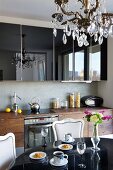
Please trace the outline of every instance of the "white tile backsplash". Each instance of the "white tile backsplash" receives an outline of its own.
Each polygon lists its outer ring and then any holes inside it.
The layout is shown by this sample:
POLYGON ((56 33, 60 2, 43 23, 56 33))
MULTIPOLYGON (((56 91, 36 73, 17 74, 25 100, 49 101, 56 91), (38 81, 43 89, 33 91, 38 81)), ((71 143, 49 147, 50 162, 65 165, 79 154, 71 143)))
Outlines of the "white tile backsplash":
POLYGON ((60 98, 60 100, 62 100, 66 99, 69 93, 75 92, 80 92, 81 96, 88 95, 97 95, 97 89, 98 83, 94 82, 90 83, 91 84, 83 83, 64 83, 56 81, 35 82, 30 82, 12 81, 2 81, 4 82, 0 82, 0 110, 4 110, 7 106, 11 106, 12 104, 12 97, 14 94, 15 91, 19 97, 21 97, 22 100, 17 99, 17 103, 21 109, 29 109, 30 107, 28 103, 30 102, 33 97, 38 97, 39 99, 39 103, 41 108, 49 108, 50 106, 50 102, 52 98, 60 98))

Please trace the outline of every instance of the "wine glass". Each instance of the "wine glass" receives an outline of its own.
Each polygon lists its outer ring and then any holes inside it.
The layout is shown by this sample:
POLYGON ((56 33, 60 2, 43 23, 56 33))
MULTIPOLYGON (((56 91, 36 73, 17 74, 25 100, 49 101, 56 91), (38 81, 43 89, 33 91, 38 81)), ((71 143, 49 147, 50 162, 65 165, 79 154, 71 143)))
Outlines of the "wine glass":
MULTIPOLYGON (((86 149, 86 143, 81 141, 79 142, 77 142, 77 152, 81 155, 81 159, 83 163, 83 155, 86 149)), ((81 168, 86 168, 86 164, 85 166, 82 162, 81 164, 77 165, 81 168)))
POLYGON ((41 146, 46 147, 47 146, 46 137, 48 134, 48 128, 42 128, 41 130, 41 134, 44 140, 43 145, 41 146))

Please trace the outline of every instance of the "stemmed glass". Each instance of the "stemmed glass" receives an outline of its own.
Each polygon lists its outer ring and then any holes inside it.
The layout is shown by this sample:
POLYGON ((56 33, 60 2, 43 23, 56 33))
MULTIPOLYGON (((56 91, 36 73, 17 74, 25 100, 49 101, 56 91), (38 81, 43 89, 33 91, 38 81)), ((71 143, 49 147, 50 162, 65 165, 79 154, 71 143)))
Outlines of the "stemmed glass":
MULTIPOLYGON (((77 143, 77 149, 78 153, 81 155, 81 159, 83 163, 83 155, 86 149, 86 143, 82 141, 78 142, 77 143)), ((78 165, 80 168, 86 168, 86 165, 82 163, 78 165)))
POLYGON ((46 137, 48 134, 48 128, 42 128, 41 130, 41 134, 43 137, 44 141, 42 146, 45 147, 47 146, 46 137))

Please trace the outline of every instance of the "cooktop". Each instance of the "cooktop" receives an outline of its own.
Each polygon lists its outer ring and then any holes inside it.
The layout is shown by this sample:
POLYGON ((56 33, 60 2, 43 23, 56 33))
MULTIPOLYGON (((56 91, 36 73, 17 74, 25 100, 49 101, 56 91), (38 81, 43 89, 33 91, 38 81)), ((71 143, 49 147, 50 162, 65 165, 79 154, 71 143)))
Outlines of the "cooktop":
POLYGON ((30 115, 34 114, 32 115, 37 114, 35 115, 40 114, 46 114, 53 113, 50 108, 45 108, 47 109, 40 109, 39 112, 33 112, 30 110, 25 110, 27 111, 23 112, 23 115, 27 115, 25 116, 30 115))

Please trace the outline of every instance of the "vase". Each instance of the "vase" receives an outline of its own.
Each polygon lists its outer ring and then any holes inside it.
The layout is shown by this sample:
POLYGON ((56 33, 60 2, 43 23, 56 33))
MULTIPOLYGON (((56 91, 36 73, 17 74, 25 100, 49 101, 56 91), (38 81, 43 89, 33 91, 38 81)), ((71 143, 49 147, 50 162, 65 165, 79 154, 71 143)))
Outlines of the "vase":
POLYGON ((99 149, 98 145, 100 141, 100 139, 98 135, 98 124, 94 124, 93 127, 93 134, 91 138, 92 143, 93 145, 92 149, 96 151, 100 150, 100 147, 99 149))
POLYGON ((91 156, 91 166, 93 170, 99 170, 100 157, 98 152, 97 151, 93 151, 92 155, 91 156))

